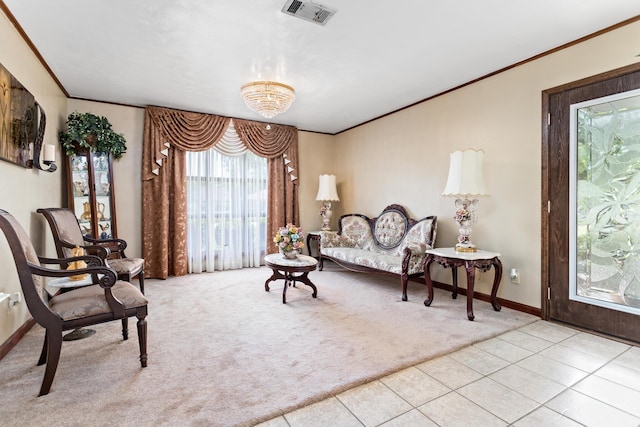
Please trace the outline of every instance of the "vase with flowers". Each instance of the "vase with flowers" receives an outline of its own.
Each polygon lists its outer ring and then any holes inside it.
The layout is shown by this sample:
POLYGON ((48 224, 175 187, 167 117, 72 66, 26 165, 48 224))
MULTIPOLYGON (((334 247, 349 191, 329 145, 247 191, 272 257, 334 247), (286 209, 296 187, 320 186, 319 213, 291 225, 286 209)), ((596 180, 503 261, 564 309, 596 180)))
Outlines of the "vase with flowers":
POLYGON ((290 223, 284 227, 280 227, 273 239, 273 241, 285 258, 291 259, 295 259, 300 251, 304 246, 302 228, 290 223))

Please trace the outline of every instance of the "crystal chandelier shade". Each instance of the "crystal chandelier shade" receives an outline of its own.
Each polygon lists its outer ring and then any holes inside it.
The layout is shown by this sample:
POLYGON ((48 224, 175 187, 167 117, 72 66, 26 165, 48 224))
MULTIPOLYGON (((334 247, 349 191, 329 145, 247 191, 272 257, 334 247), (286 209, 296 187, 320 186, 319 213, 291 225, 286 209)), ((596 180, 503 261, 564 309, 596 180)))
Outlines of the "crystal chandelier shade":
POLYGON ((287 111, 295 99, 295 92, 293 88, 287 85, 281 83, 270 81, 258 81, 245 84, 241 88, 241 95, 248 108, 258 113, 268 120, 278 115, 287 111))

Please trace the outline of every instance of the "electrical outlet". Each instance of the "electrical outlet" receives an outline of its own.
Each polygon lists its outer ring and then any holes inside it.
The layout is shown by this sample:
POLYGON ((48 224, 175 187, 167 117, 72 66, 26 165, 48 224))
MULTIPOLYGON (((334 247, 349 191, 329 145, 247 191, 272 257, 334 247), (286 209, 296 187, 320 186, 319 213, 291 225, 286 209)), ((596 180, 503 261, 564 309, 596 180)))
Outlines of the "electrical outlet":
POLYGON ((22 295, 20 292, 16 292, 9 297, 9 308, 10 308, 22 302, 22 295))
POLYGON ((516 268, 512 268, 510 271, 510 278, 512 283, 515 284, 520 284, 520 276, 518 271, 516 268))

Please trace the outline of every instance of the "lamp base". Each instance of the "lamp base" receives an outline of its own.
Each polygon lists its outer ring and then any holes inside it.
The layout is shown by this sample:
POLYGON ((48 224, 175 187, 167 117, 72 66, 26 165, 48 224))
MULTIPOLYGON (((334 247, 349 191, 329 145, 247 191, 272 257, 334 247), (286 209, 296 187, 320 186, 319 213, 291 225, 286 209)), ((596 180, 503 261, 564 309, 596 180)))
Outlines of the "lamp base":
POLYGON ((331 217, 332 217, 331 202, 329 201, 325 201, 320 211, 320 214, 322 218, 322 224, 321 231, 331 231, 330 225, 331 217))

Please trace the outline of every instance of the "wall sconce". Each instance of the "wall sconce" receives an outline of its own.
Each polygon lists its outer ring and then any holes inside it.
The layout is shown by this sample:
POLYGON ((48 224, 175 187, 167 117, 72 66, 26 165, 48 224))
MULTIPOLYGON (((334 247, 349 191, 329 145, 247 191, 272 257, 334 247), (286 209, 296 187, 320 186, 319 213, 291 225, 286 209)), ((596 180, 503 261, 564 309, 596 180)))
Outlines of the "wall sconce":
POLYGON ((331 201, 338 201, 340 200, 337 194, 336 185, 336 179, 335 175, 320 175, 318 192, 316 197, 316 201, 323 201, 323 205, 320 211, 323 223, 321 230, 324 231, 330 231, 330 221, 332 216, 331 201))
POLYGON ((44 171, 51 172, 57 171, 57 166, 55 163, 55 153, 56 149, 54 145, 48 144, 42 144, 46 125, 46 116, 41 106, 36 103, 38 110, 38 133, 34 142, 33 157, 31 164, 31 166, 44 171), (40 163, 40 155, 43 150, 43 162, 48 168, 43 168, 40 163))
POLYGON ((471 241, 470 237, 472 225, 478 220, 474 212, 478 205, 478 197, 490 196, 485 187, 483 172, 483 163, 484 151, 468 149, 464 151, 455 151, 450 154, 450 161, 449 174, 443 196, 459 197, 455 200, 456 212, 454 218, 458 225, 459 235, 455 250, 459 252, 476 252, 477 248, 471 241))
POLYGON ((55 146, 51 144, 45 144, 42 147, 38 145, 34 146, 34 151, 33 166, 41 170, 49 172, 53 172, 57 170, 57 166, 55 163, 55 146), (42 163, 49 168, 43 168, 40 164, 40 155, 41 147, 43 152, 43 159, 42 163))

